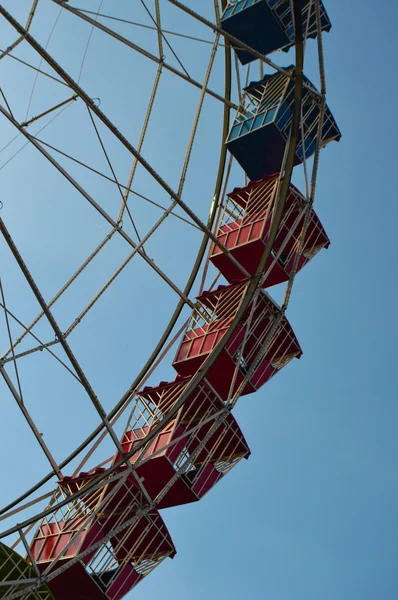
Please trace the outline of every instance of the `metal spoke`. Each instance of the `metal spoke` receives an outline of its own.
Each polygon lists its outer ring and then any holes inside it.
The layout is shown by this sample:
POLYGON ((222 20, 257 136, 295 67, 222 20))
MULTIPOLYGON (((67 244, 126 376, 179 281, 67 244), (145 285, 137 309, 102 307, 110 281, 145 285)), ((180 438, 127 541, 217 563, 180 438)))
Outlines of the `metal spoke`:
MULTIPOLYGON (((118 17, 107 15, 102 13, 98 13, 79 7, 74 7, 80 12, 90 14, 98 15, 99 17, 108 19, 135 26, 154 31, 158 31, 158 27, 154 27, 146 24, 136 22, 118 17)), ((163 34, 170 35, 197 42, 206 43, 204 44, 212 45, 213 41, 183 34, 175 31, 171 31, 163 28, 161 30, 163 34)), ((218 45, 223 46, 223 43, 218 45)), ((156 0, 157 2, 160 0, 156 0)))
MULTIPOLYGON (((154 350, 143 368, 127 391, 109 414, 109 418, 113 418, 128 403, 132 393, 139 387, 155 362, 169 337, 172 330, 179 316, 184 305, 184 301, 180 300, 169 323, 154 350)), ((231 79, 230 75, 231 69, 230 51, 228 41, 226 45, 225 62, 226 75, 225 90, 225 97, 227 100, 224 107, 224 120, 222 138, 224 141, 229 127, 229 107, 234 106, 229 100, 231 93, 231 79)), ((226 147, 222 146, 219 168, 214 193, 214 198, 207 226, 211 227, 214 222, 218 205, 218 200, 220 196, 226 155, 226 147)), ((188 294, 192 287, 197 274, 208 243, 208 237, 205 232, 200 250, 185 288, 185 293, 188 294)), ((103 427, 101 424, 92 433, 72 454, 63 461, 62 466, 66 466, 75 457, 90 444, 101 431, 103 427)), ((28 497, 31 492, 30 490, 2 511, 8 510, 24 499, 28 497)), ((52 472, 33 488, 38 489, 47 481, 52 477, 52 472)))
MULTIPOLYGON (((36 71, 50 79, 66 87, 69 87, 65 82, 44 71, 17 57, 9 53, 8 52, 7 56, 29 68, 36 71)), ((5 51, 0 49, 0 53, 5 51)))
MULTIPOLYGON (((13 546, 27 553, 36 571, 35 579, 29 573, 23 580, 6 582, 8 600, 14 600, 51 581, 79 561, 88 566, 92 556, 113 545, 114 536, 129 536, 129 528, 168 504, 163 501, 178 480, 193 483, 204 465, 211 465, 210 440, 218 445, 233 420, 230 414, 241 395, 257 389, 253 379, 260 366, 270 364, 271 376, 284 367, 294 356, 300 357, 301 349, 286 316, 301 255, 309 261, 322 246, 318 240, 308 249, 308 231, 311 221, 326 108, 326 96, 320 0, 311 0, 306 14, 300 0, 290 0, 294 39, 295 65, 286 70, 222 29, 221 15, 227 6, 227 0, 214 0, 214 23, 179 0, 168 0, 170 5, 187 15, 199 29, 203 25, 213 33, 212 42, 162 28, 161 1, 153 0, 151 11, 145 0, 139 1, 151 21, 151 26, 100 13, 102 0, 96 12, 80 9, 62 0, 50 1, 89 24, 90 31, 77 82, 37 40, 0 5, 0 13, 16 30, 24 44, 33 49, 61 81, 74 93, 72 97, 20 125, 8 106, 0 106, 0 113, 99 214, 111 229, 48 304, 1 217, 0 231, 42 310, 27 328, 17 319, 24 332, 13 340, 8 319, 16 317, 7 309, 0 281, 0 294, 7 327, 9 348, 0 361, 0 372, 53 469, 33 487, 0 511, 0 521, 34 506, 35 514, 0 533, 0 538, 19 535, 13 546), (142 370, 107 414, 67 339, 137 254, 146 262, 138 265, 148 267, 177 295, 177 305, 164 332, 142 370), (256 74, 264 75, 264 65, 268 65, 291 93, 290 116, 282 131, 285 147, 280 171, 272 177, 272 195, 266 207, 267 230, 261 255, 249 274, 240 264, 223 232, 228 228, 243 227, 250 210, 234 201, 237 190, 226 196, 227 187, 234 182, 233 158, 227 159, 231 108, 247 114, 251 109, 250 91, 240 91, 241 84, 250 80, 250 66, 243 68, 235 56, 235 76, 239 106, 231 102, 232 88, 231 49, 239 47, 259 60, 256 74), (101 422, 60 465, 50 455, 24 404, 16 361, 45 348, 82 384, 101 422), (149 79, 149 98, 135 147, 79 83, 94 28, 101 31, 157 65, 153 82, 149 79), (178 182, 171 186, 149 162, 144 145, 166 70, 200 90, 190 133, 180 171, 170 171, 178 182), (211 209, 207 223, 200 219, 183 198, 205 102, 211 97, 222 103, 223 117, 221 148, 211 209), (124 514, 119 506, 110 510, 117 518, 106 531, 70 557, 67 551, 73 547, 73 533, 62 550, 42 568, 36 565, 37 558, 28 541, 41 519, 66 522, 78 514, 77 507, 83 507, 85 517, 75 532, 81 539, 87 527, 102 520, 116 491, 122 490, 128 477, 134 479, 140 494, 132 512, 124 514), (83 121, 95 130, 95 149, 106 161, 105 173, 89 165, 92 160, 65 152, 27 132, 25 126, 70 103, 72 99, 88 110, 83 121), (186 285, 177 285, 146 252, 156 240, 147 243, 171 214, 202 233, 201 245, 186 285), (98 256, 111 240, 120 238, 130 246, 127 255, 102 285, 68 319, 69 327, 63 332, 50 309, 98 256), (109 182, 112 195, 121 196, 116 220, 87 189, 56 159, 55 153, 97 176, 109 182), (168 42, 168 34, 210 44, 206 74, 199 81, 168 42), (151 483, 140 467, 182 445, 186 446, 174 462, 170 477, 150 494, 151 483), (202 331, 214 333, 225 322, 225 327, 210 350, 205 351, 188 377, 181 364, 187 346, 202 331), (158 44, 158 57, 104 25, 101 18, 154 31, 152 42, 158 44), (308 33, 317 38, 321 91, 315 91, 303 76, 304 53, 308 33), (281 308, 264 291, 272 268, 287 261, 286 288, 281 308), (183 334, 173 365, 178 374, 175 381, 150 388, 153 374, 183 334), (133 218, 132 196, 141 198, 162 211, 155 221, 138 228, 133 218), (215 287, 224 271, 216 269, 215 249, 240 272, 238 283, 215 287), (225 48, 224 90, 219 93, 209 88, 218 47, 225 48), (203 389, 218 399, 207 413, 201 405, 190 422, 184 407, 203 389), (73 484, 60 483, 51 496, 37 491, 74 460, 73 484), (120 183, 118 155, 114 156, 107 134, 130 159, 127 185, 120 183), (291 178, 296 158, 300 155, 307 194, 292 192, 291 178), (222 383, 213 378, 222 353, 231 353, 231 376, 222 383), (45 316, 57 339, 43 343, 33 332, 34 326, 45 316), (304 127, 307 97, 314 96, 318 112, 313 125, 304 127), (151 182, 145 196, 133 189, 140 174, 151 182), (29 335, 39 345, 15 354, 15 348, 29 335), (116 435, 115 426, 129 409, 124 438, 116 435), (152 185, 169 198, 163 205, 152 200, 152 185), (60 345, 72 368, 51 352, 52 345, 60 345), (167 45, 181 69, 167 63, 162 53, 167 45), (282 333, 297 346, 282 355, 282 333), (4 368, 12 361, 18 385, 16 389, 4 368), (161 446, 155 441, 173 426, 176 432, 161 446), (125 211, 130 219, 134 239, 122 228, 125 211), (98 467, 85 467, 99 451, 98 467), (194 283, 199 286, 200 295, 191 301, 194 283), (192 310, 188 320, 180 314, 187 305, 192 310), (316 135, 316 143, 309 148, 305 139, 316 135), (107 460, 110 440, 115 454, 107 460), (176 206, 182 210, 184 218, 174 212, 176 206), (279 240, 287 226, 290 234, 279 240), (202 294, 203 290, 214 290, 210 295, 202 294), (98 498, 94 506, 90 498, 98 498)), ((213 466, 223 477, 243 456, 234 449, 233 460, 222 457, 213 466)), ((254 186, 254 205, 257 211, 264 198, 254 186)), ((109 252, 120 248, 112 243, 109 252)), ((32 4, 33 16, 38 0, 32 4)))
MULTIPOLYGON (((124 195, 111 162, 108 154, 105 148, 104 144, 93 116, 91 112, 90 107, 87 106, 87 110, 92 124, 96 134, 110 170, 113 176, 113 179, 118 189, 122 199, 122 201, 125 205, 125 209, 128 215, 139 242, 141 242, 141 238, 138 231, 130 210, 124 200, 124 195)), ((141 244, 142 250, 145 254, 145 250, 143 244, 141 244)))
MULTIPOLYGON (((70 86, 75 92, 122 144, 140 163, 154 179, 189 216, 208 236, 215 245, 221 249, 244 275, 249 275, 236 259, 232 256, 228 250, 187 205, 181 198, 164 180, 122 134, 86 93, 60 66, 38 43, 30 34, 26 34, 26 40, 70 86)), ((113 221, 81 187, 58 165, 57 167, 91 203, 113 226, 113 221)), ((17 21, 0 5, 0 12, 14 27, 18 31, 22 33, 23 29, 17 21)), ((24 131, 24 135, 55 165, 55 161, 24 131)), ((18 128, 18 124, 8 115, 4 109, 0 107, 0 111, 18 128)), ((168 280, 177 293, 183 297, 173 284, 168 280)), ((118 229, 119 233, 128 239, 122 230, 118 229)), ((140 254, 146 258, 141 249, 140 254)), ((161 275, 165 278, 164 274, 161 275)))
MULTIPOLYGON (((79 73, 77 81, 79 83, 81 79, 83 71, 84 65, 87 55, 90 44, 94 30, 94 26, 93 26, 90 31, 85 49, 83 55, 79 71, 79 73)), ((102 7, 104 0, 101 0, 99 5, 98 10, 95 14, 95 19, 96 21, 99 15, 99 11, 102 7)))
MULTIPOLYGON (((138 152, 141 152, 144 142, 153 108, 159 85, 162 72, 162 64, 159 64, 157 70, 155 80, 152 88, 151 95, 147 108, 137 147, 138 152)), ((126 209, 129 196, 138 164, 138 159, 135 157, 132 164, 126 187, 123 186, 125 190, 122 198, 122 202, 117 219, 118 226, 122 221, 125 209, 126 209)), ((160 37, 159 42, 159 47, 161 51, 162 41, 160 37)))
MULTIPOLYGON (((155 263, 151 258, 150 260, 138 245, 131 238, 100 206, 70 175, 40 144, 13 120, 11 116, 4 108, 0 106, 0 112, 16 127, 20 130, 23 134, 57 169, 89 202, 116 231, 120 235, 135 249, 136 247, 138 252, 145 260, 169 285, 187 304, 193 307, 193 303, 185 295, 174 283, 155 263)), ((0 12, 2 10, 0 6, 0 12)))
MULTIPOLYGON (((118 452, 123 456, 124 452, 121 444, 108 418, 106 413, 71 348, 67 342, 55 319, 47 305, 42 295, 6 227, 3 220, 0 217, 0 230, 32 291, 46 316, 58 340, 81 382, 95 409, 107 430, 118 452)), ((18 396, 16 391, 6 373, 3 366, 0 370, 2 375, 13 394, 36 436, 41 437, 39 433, 35 428, 34 424, 30 416, 24 407, 22 401, 18 396)), ((52 460, 51 456, 43 440, 41 440, 42 449, 46 451, 46 456, 52 460)), ((54 461, 52 465, 55 472, 60 476, 61 474, 59 467, 54 461)), ((134 476, 136 474, 128 462, 127 467, 131 470, 134 476)), ((137 479, 138 486, 145 491, 139 479, 137 479)))
POLYGON ((0 367, 12 361, 17 360, 22 357, 30 354, 33 352, 38 351, 47 350, 51 356, 57 360, 79 383, 81 383, 76 374, 53 352, 48 347, 58 344, 58 339, 48 343, 43 342, 27 327, 1 302, 0 306, 5 312, 9 316, 24 329, 24 333, 11 347, 9 352, 13 352, 19 340, 26 335, 30 335, 40 344, 38 347, 31 349, 19 354, 14 354, 9 358, 4 358, 0 359, 0 367))
MULTIPOLYGON (((173 55, 176 59, 178 63, 187 77, 190 78, 190 76, 187 70, 169 42, 166 37, 164 33, 161 29, 157 24, 156 20, 151 13, 148 8, 144 0, 139 0, 144 7, 147 13, 152 21, 156 26, 159 36, 166 44, 171 51, 173 55)), ((159 57, 162 58, 163 56, 163 48, 161 44, 159 47, 159 57)), ((158 16, 159 14, 159 5, 158 3, 157 8, 158 16)))
MULTIPOLYGON (((112 237, 117 229, 113 228, 111 232, 106 236, 89 256, 74 274, 64 285, 48 304, 50 309, 62 295, 90 263, 112 237)), ((43 310, 31 323, 28 327, 24 327, 21 322, 20 324, 26 330, 5 353, 2 357, 2 360, 6 358, 25 337, 26 335, 31 334, 40 344, 39 350, 44 346, 37 337, 32 333, 32 329, 40 320, 45 314, 43 310)), ((57 343, 56 341, 51 343, 57 343)))
MULTIPOLYGON (((65 106, 50 119, 50 121, 40 128, 37 133, 41 133, 45 129, 56 119, 65 111, 73 105, 68 102, 65 106)), ((29 145, 29 141, 27 141, 8 159, 0 166, 0 171, 4 169, 25 147, 29 145)), ((4 150, 19 137, 23 134, 24 129, 14 120, 18 127, 19 133, 10 140, 0 151, 0 154, 4 150)))
MULTIPOLYGON (((33 84, 31 92, 29 97, 28 102, 25 118, 25 123, 28 119, 29 112, 31 105, 39 76, 40 74, 40 68, 44 58, 41 57, 38 70, 36 73, 33 84)), ((49 35, 45 44, 44 48, 47 49, 53 35, 58 22, 60 17, 62 13, 62 9, 60 9, 56 17, 49 35)))
MULTIPOLYGON (((29 31, 34 17, 39 0, 33 0, 31 8, 25 26, 25 31, 29 31)), ((0 50, 0 60, 6 56, 24 40, 24 36, 22 35, 5 50, 3 51, 0 50)))
MULTIPOLYGON (((3 285, 0 278, 0 292, 4 314, 8 336, 10 347, 13 349, 13 343, 10 324, 9 322, 8 313, 5 297, 3 285)), ((22 404, 24 403, 19 373, 15 355, 14 350, 12 351, 12 359, 14 367, 17 382, 20 401, 22 404)))
MULTIPOLYGON (((73 96, 65 100, 50 108, 36 116, 22 123, 21 124, 22 127, 27 127, 38 120, 47 115, 53 112, 59 108, 63 107, 68 104, 72 101, 75 101, 78 97, 75 93, 73 96)), ((9 111, 12 116, 13 116, 11 112, 12 111, 9 111)))
MULTIPOLYGON (((228 330, 215 348, 198 371, 192 378, 186 389, 174 406, 159 426, 155 427, 149 436, 148 441, 156 436, 167 423, 171 421, 185 401, 205 377, 209 370, 223 350, 228 342, 243 314, 259 290, 258 286, 263 276, 263 272, 272 248, 278 229, 289 188, 299 128, 301 108, 301 100, 303 85, 302 71, 303 67, 302 41, 299 35, 296 44, 296 69, 295 96, 296 100, 294 108, 289 145, 286 154, 286 166, 282 176, 278 199, 271 226, 269 237, 255 277, 250 281, 244 298, 228 330)), ((137 444, 131 454, 139 450, 147 440, 137 444)), ((115 409, 119 410, 125 402, 126 394, 115 409)), ((115 469, 120 465, 116 461, 111 469, 115 469)), ((129 453, 127 453, 125 459, 129 459, 129 453)), ((30 524, 26 522, 24 526, 30 524)))
POLYGON ((62 478, 62 474, 61 470, 44 441, 43 436, 37 428, 29 412, 25 406, 21 397, 15 388, 4 367, 0 367, 0 373, 2 376, 16 402, 22 413, 41 448, 44 454, 47 458, 55 474, 60 478, 62 478))
MULTIPOLYGON (((98 28, 139 53, 145 56, 152 61, 158 64, 162 64, 163 68, 173 73, 199 89, 202 87, 201 83, 192 78, 187 76, 182 72, 168 64, 162 59, 154 55, 100 23, 95 21, 83 13, 68 4, 66 4, 61 0, 51 0, 56 3, 63 6, 67 10, 98 28)), ((209 95, 223 103, 227 102, 230 107, 237 109, 237 105, 227 100, 209 88, 205 92, 209 95)))
MULTIPOLYGON (((109 177, 103 173, 77 159, 39 138, 35 136, 33 136, 36 141, 45 146, 51 149, 74 162, 112 183, 119 186, 126 192, 125 196, 128 194, 132 194, 135 196, 164 211, 169 209, 135 190, 130 187, 126 186, 119 182, 117 183, 113 178, 109 177)), ((190 226, 199 231, 202 231, 197 225, 174 212, 172 210, 170 214, 190 226)), ((118 215, 118 224, 120 225, 121 220, 118 215)), ((125 198, 123 201, 123 207, 125 204, 125 198)))
POLYGON ((14 119, 14 116, 9 104, 5 95, 1 87, 0 88, 0 93, 4 100, 6 105, 9 112, 12 116, 14 119))

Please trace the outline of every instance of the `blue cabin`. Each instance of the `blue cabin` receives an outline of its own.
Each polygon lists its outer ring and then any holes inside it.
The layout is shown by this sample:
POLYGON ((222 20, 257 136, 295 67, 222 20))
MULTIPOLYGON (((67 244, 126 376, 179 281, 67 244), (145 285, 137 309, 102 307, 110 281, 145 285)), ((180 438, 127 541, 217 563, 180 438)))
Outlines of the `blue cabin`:
MULTIPOLYGON (((221 22, 223 30, 232 35, 262 54, 266 55, 276 50, 281 49, 287 50, 294 45, 294 28, 290 0, 230 0, 223 14, 221 22)), ((316 23, 315 6, 311 0, 301 0, 303 29, 304 35, 308 25, 307 37, 315 38, 317 33, 316 23)), ((323 31, 329 31, 332 26, 322 2, 320 2, 321 18, 321 26, 323 31)), ((256 59, 251 53, 239 48, 235 48, 239 60, 244 65, 256 59)))
MULTIPOLYGON (((236 159, 251 180, 257 180, 268 174, 280 172, 286 145, 289 136, 292 119, 292 110, 294 102, 294 81, 282 73, 278 72, 272 75, 266 75, 259 82, 253 82, 245 89, 246 97, 245 109, 237 112, 226 142, 227 148, 236 159)), ((302 133, 299 138, 296 149, 295 165, 301 164, 304 158, 308 158, 315 152, 318 130, 320 111, 316 90, 308 79, 304 77, 305 86, 303 90, 302 107, 303 120, 302 133)), ((322 147, 334 140, 338 141, 342 136, 330 110, 326 107, 323 124, 321 143, 322 147)), ((291 75, 294 70, 294 66, 285 69, 291 75)))

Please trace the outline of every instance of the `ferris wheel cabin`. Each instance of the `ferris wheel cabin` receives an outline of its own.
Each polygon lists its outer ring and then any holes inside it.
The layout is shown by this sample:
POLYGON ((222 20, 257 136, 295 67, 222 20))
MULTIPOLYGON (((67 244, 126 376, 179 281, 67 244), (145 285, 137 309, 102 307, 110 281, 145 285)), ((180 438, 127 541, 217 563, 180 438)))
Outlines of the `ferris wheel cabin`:
MULTIPOLYGON (((245 90, 248 103, 244 109, 237 112, 226 142, 227 147, 251 180, 257 180, 268 174, 280 172, 286 147, 289 137, 293 113, 294 97, 294 80, 279 72, 273 75, 265 75, 260 81, 251 83, 245 90)), ((301 127, 302 132, 297 143, 294 164, 298 165, 314 154, 319 132, 320 106, 317 99, 318 93, 309 80, 304 76, 305 86, 303 90, 302 107, 303 117, 301 127)), ((334 140, 339 141, 341 135, 330 109, 326 106, 321 133, 321 148, 334 140)), ((289 67, 285 70, 291 75, 295 72, 293 67, 289 67)))
MULTIPOLYGON (((294 28, 290 0, 230 0, 223 14, 221 22, 223 30, 240 40, 261 54, 266 55, 279 49, 289 50, 294 44, 294 28)), ((301 0, 303 29, 303 35, 308 28, 307 37, 315 38, 317 33, 315 7, 313 0, 301 0)), ((240 62, 244 65, 256 59, 253 54, 238 47, 234 47, 240 62)), ((330 31, 331 24, 323 4, 320 1, 321 31, 330 31)))
MULTIPOLYGON (((217 235, 218 240, 228 249, 231 254, 252 277, 256 274, 267 243, 275 202, 278 195, 279 173, 263 178, 242 188, 236 188, 229 194, 221 218, 221 222, 217 235)), ((312 208, 303 241, 300 239, 309 203, 294 185, 290 185, 280 226, 264 271, 265 276, 263 287, 268 287, 288 281, 294 267, 296 264, 296 272, 303 268, 321 249, 329 247, 329 239, 319 219, 312 208)), ((213 244, 210 259, 230 284, 245 280, 244 274, 219 247, 213 244)))
MULTIPOLYGON (((256 300, 251 302, 245 312, 242 321, 235 329, 222 352, 208 372, 207 379, 215 391, 225 400, 236 391, 245 378, 247 382, 240 395, 252 393, 258 389, 294 358, 300 358, 302 351, 295 335, 286 317, 282 317, 272 333, 273 327, 280 316, 280 309, 267 293, 261 292, 256 300), (258 364, 255 364, 258 354, 266 342, 266 348, 258 364)), ((179 374, 185 376, 193 376, 217 345, 228 330, 237 311, 245 290, 245 284, 236 284, 229 286, 219 286, 215 291, 205 292, 198 297, 199 310, 192 318, 179 347, 173 365, 179 374)))
MULTIPOLYGON (((238 424, 230 413, 223 422, 212 434, 210 430, 214 423, 216 413, 223 408, 223 403, 203 381, 186 401, 179 411, 177 417, 162 428, 161 432, 139 450, 131 456, 130 460, 151 499, 155 499, 162 490, 166 488, 166 492, 156 505, 160 508, 166 508, 196 501, 202 497, 228 472, 243 458, 248 458, 250 451, 238 424), (189 468, 184 470, 184 465, 189 460, 189 468)), ((151 432, 159 423, 159 416, 172 410, 191 379, 185 378, 170 383, 162 382, 157 387, 147 387, 137 395, 134 414, 138 415, 131 429, 127 430, 122 439, 122 446, 125 453, 129 453, 141 442, 146 439, 151 432)))
MULTIPOLYGON (((107 485, 83 494, 80 499, 64 507, 44 518, 35 534, 31 547, 31 552, 41 575, 71 562, 68 568, 49 581, 49 588, 57 600, 68 600, 72 598, 83 598, 87 600, 119 600, 167 557, 174 557, 176 552, 169 533, 158 511, 154 509, 143 515, 138 512, 144 505, 144 499, 133 476, 125 471, 118 476, 109 478, 107 485)), ((74 477, 66 477, 58 483, 60 491, 65 497, 82 490, 105 472, 102 467, 74 477)))

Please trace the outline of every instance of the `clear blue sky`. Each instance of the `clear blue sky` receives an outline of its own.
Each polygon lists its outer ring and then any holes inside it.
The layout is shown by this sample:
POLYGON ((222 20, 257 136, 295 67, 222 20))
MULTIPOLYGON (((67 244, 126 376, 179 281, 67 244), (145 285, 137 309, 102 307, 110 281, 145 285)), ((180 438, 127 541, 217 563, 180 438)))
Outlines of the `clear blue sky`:
MULTIPOLYGON (((253 453, 200 502, 162 513, 178 551, 130 594, 137 600, 174 599, 271 600, 397 600, 398 590, 396 561, 398 525, 397 425, 396 342, 397 262, 396 237, 398 214, 395 182, 398 126, 394 101, 397 93, 395 40, 398 9, 393 1, 327 0, 326 6, 334 27, 324 38, 329 102, 343 135, 340 144, 332 144, 322 153, 315 207, 333 243, 297 276, 289 317, 305 353, 300 361, 295 361, 257 394, 241 399, 235 413, 253 453)), ((100 219, 47 167, 45 181, 35 176, 37 156, 27 148, 4 171, 3 216, 49 298, 105 232, 100 219)), ((107 409, 116 402, 144 361, 171 312, 175 296, 158 284, 142 261, 132 265, 88 319, 88 328, 70 339, 107 409), (96 352, 100 342, 110 339, 104 350, 96 352)), ((74 383, 56 371, 44 379, 36 374, 36 359, 25 359, 21 371, 25 393, 59 460, 97 424, 96 416, 74 383)), ((9 480, 1 500, 11 499, 48 470, 3 386, 1 393, 6 418, 0 424, 2 456, 12 454, 2 467, 9 480), (31 458, 16 477, 19 460, 31 458)), ((147 70, 123 72, 124 79, 114 76, 118 87, 97 93, 89 69, 103 63, 106 72, 119 61, 118 47, 97 34, 89 53, 82 83, 102 98, 101 108, 115 115, 119 126, 136 143, 138 131, 127 97, 140 104, 141 82, 147 79, 147 70)), ((168 75, 164 109, 150 134, 146 153, 168 181, 176 187, 178 169, 173 158, 174 136, 183 144, 192 110, 183 111, 190 91, 168 75)), ((205 218, 210 202, 212 184, 203 181, 217 153, 218 135, 211 139, 213 118, 220 120, 221 110, 215 102, 209 107, 187 186, 187 202, 205 218)), ((160 262, 182 284, 197 246, 185 230, 171 224, 151 247, 160 262)), ((3 245, 0 246, 3 283, 16 313, 28 321, 36 310, 3 245)), ((95 267, 82 288, 61 305, 57 315, 67 326, 96 288, 99 269, 95 267)), ((77 72, 77 55, 81 56, 89 29, 76 25, 86 36, 80 46, 60 33, 49 47, 77 72)), ((23 119, 32 82, 31 74, 23 97, 13 92, 14 65, 0 65, 5 91, 23 119)), ((63 135, 64 146, 71 148, 77 137, 56 121, 45 137, 50 143, 63 135)), ((126 252, 123 245, 117 243, 101 264, 109 275, 126 252)), ((46 36, 57 12, 48 0, 42 2, 51 15, 36 26, 46 36)), ((45 84, 39 84, 32 115, 45 105, 45 84)), ((115 149, 114 158, 125 179, 129 158, 115 149)), ((309 43, 309 70, 315 63, 315 43, 309 43)), ((0 120, 6 144, 13 131, 0 120)), ((92 190, 101 193, 104 184, 91 180, 92 190)), ((53 364, 41 355, 43 374, 53 364)), ((141 173, 141 190, 151 186, 141 173)), ((138 217, 145 226, 149 215, 143 211, 138 217)), ((4 5, 19 16, 13 1, 4 5)), ((47 327, 41 327, 40 334, 52 338, 47 327)), ((111 2, 104 2, 103 12, 111 12, 111 2)), ((97 8, 98 1, 79 4, 97 8)), ((13 36, 6 27, 7 44, 13 36)), ((17 84, 22 87, 22 69, 17 84)), ((165 379, 172 373, 164 367, 165 379)))

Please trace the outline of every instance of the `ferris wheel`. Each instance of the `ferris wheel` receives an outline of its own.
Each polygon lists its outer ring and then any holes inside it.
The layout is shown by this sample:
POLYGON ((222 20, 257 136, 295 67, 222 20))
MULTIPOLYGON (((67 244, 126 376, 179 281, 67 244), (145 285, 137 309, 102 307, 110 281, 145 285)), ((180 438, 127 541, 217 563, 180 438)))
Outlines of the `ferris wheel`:
POLYGON ((303 352, 286 314, 295 278, 318 253, 329 246, 329 238, 313 207, 320 152, 330 142, 340 140, 340 131, 327 104, 322 34, 332 26, 322 0, 208 0, 201 2, 170 0, 98 1, 28 0, 0 3, 1 128, 0 172, 3 182, 0 217, 1 246, 0 303, 2 317, 0 370, 5 409, 1 435, 10 454, 0 510, 0 598, 120 600, 165 559, 177 553, 167 526, 167 509, 200 500, 251 452, 232 410, 241 396, 253 394, 303 352), (312 56, 310 74, 303 69, 306 51, 312 56), (23 463, 23 481, 15 475, 23 463))

